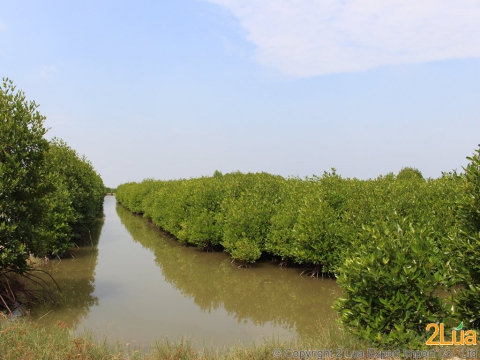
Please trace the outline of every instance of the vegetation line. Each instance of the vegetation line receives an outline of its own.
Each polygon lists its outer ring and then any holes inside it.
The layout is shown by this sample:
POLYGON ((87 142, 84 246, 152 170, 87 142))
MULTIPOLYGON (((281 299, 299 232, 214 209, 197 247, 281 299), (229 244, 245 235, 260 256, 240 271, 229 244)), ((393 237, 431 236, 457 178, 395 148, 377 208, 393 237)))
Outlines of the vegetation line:
POLYGON ((444 322, 449 326, 463 321, 471 330, 480 326, 480 216, 480 148, 472 157, 464 173, 445 173, 438 179, 424 179, 420 171, 413 168, 404 168, 397 175, 391 174, 368 180, 343 178, 334 171, 306 179, 281 177, 265 173, 232 173, 224 175, 217 171, 210 177, 164 181, 148 179, 140 183, 128 183, 118 186, 116 200, 134 213, 141 214, 182 242, 206 249, 221 248, 244 267, 248 267, 266 253, 275 255, 285 264, 297 264, 308 268, 307 273, 314 277, 326 273, 334 274, 345 295, 334 304, 343 323, 357 336, 373 343, 391 346, 406 344, 425 345, 426 324, 444 322), (450 297, 440 297, 438 290, 450 292, 450 297))
POLYGON ((102 180, 85 157, 80 156, 63 141, 58 139, 45 140, 47 130, 44 126, 45 117, 37 111, 38 105, 32 101, 27 101, 23 91, 17 91, 11 80, 3 79, 0 88, 0 294, 2 298, 0 310, 5 309, 11 313, 22 304, 33 304, 39 300, 53 297, 45 289, 45 283, 33 273, 32 263, 28 261, 32 256, 37 258, 60 257, 86 234, 98 215, 102 213, 103 199, 106 192, 102 180), (24 285, 25 281, 37 285, 41 290, 27 290, 24 285))

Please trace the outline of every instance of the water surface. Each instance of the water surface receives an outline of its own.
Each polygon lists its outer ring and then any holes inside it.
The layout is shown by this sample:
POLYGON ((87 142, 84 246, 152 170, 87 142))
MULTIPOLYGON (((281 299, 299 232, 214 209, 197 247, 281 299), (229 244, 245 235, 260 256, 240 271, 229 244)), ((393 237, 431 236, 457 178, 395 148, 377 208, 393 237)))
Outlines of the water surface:
POLYGON ((300 276, 301 269, 279 268, 276 262, 263 261, 249 269, 238 269, 225 253, 204 253, 193 247, 187 247, 177 242, 143 218, 132 214, 116 203, 114 197, 107 196, 104 205, 105 219, 99 224, 98 235, 92 232, 94 244, 98 240, 98 246, 82 248, 75 253, 73 257, 51 262, 43 268, 54 276, 62 289, 62 305, 58 307, 34 309, 33 318, 50 325, 59 320, 76 329, 84 327, 95 330, 102 334, 107 333, 116 339, 138 345, 148 345, 166 336, 171 340, 178 340, 182 335, 193 336, 197 342, 216 346, 227 345, 239 341, 245 344, 275 335, 284 338, 295 336, 314 336, 320 325, 331 321, 334 315, 331 305, 341 293, 334 280, 328 279, 312 279, 300 276))

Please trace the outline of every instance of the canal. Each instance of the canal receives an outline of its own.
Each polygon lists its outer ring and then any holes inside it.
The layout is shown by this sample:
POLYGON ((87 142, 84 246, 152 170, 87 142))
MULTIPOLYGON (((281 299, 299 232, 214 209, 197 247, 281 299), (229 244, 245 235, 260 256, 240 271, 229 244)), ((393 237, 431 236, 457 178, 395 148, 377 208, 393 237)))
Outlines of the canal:
POLYGON ((33 320, 48 325, 61 321, 80 332, 85 328, 135 346, 146 346, 165 337, 175 342, 183 336, 191 337, 196 343, 217 346, 229 345, 239 341, 244 344, 275 336, 281 339, 312 336, 323 326, 330 326, 335 316, 332 306, 334 300, 340 296, 340 290, 334 280, 303 277, 299 268, 280 268, 278 263, 266 260, 256 264, 250 269, 237 268, 224 253, 201 252, 196 248, 182 245, 143 218, 132 214, 116 202, 114 196, 106 196, 104 206, 104 218, 92 232, 92 246, 78 249, 62 260, 52 260, 41 268, 51 273, 61 287, 60 306, 35 308, 32 312, 33 320))

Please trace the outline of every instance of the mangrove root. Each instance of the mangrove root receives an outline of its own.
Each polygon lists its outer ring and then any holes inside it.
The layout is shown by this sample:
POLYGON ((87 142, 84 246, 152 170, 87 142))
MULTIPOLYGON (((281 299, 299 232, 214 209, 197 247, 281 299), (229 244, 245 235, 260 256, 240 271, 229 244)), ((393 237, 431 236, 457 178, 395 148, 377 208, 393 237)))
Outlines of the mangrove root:
POLYGON ((302 275, 308 276, 312 278, 318 278, 320 274, 321 275, 323 279, 323 266, 321 265, 317 265, 313 268, 308 268, 302 271, 303 272, 299 275, 304 276, 302 275))
POLYGON ((0 310, 7 311, 10 316, 14 316, 14 311, 17 309, 25 313, 29 313, 21 305, 33 306, 42 303, 44 304, 49 303, 58 304, 56 297, 55 288, 60 290, 59 286, 50 274, 42 270, 36 269, 32 269, 24 274, 18 274, 11 271, 6 271, 0 272, 0 310), (52 285, 39 275, 45 275, 53 281, 54 285, 52 285))

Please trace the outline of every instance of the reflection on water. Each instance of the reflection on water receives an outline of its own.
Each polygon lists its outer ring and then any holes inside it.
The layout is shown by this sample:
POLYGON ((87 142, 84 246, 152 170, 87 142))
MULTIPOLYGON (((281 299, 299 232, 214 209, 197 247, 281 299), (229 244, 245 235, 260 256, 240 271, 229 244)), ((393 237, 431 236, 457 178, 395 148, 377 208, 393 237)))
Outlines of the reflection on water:
POLYGON ((148 224, 143 218, 133 215, 119 205, 116 211, 133 238, 155 254, 155 261, 161 269, 166 281, 170 283, 185 296, 191 298, 205 313, 222 307, 239 322, 251 321, 255 325, 264 325, 269 323, 296 331, 301 335, 307 334, 312 325, 312 320, 333 317, 331 305, 338 295, 338 287, 333 280, 315 280, 299 277, 299 269, 281 269, 275 264, 267 262, 257 265, 251 269, 240 269, 230 264, 230 259, 223 253, 204 253, 195 248, 183 246, 170 240, 164 240, 167 236, 157 230, 152 224, 148 224))
MULTIPOLYGON (((59 286, 61 291, 58 295, 59 306, 52 307, 48 308, 40 307, 35 308, 32 312, 33 318, 45 318, 47 323, 51 322, 55 317, 55 321, 59 320, 69 325, 69 327, 76 327, 87 317, 92 306, 98 305, 98 298, 93 294, 95 289, 95 268, 97 264, 98 250, 94 247, 90 246, 80 248, 75 251, 71 251, 68 258, 61 261, 57 260, 53 260, 40 268, 50 273, 59 286), (53 313, 55 316, 45 316, 53 313)), ((102 227, 104 223, 104 219, 97 219, 95 226, 91 229, 92 243, 94 244, 98 243, 102 227)))
MULTIPOLYGON (((138 344, 149 344, 165 336, 172 340, 177 340, 184 334, 213 345, 230 344, 237 340, 247 343, 265 336, 278 335, 282 337, 313 335, 319 321, 330 321, 334 316, 331 305, 341 292, 333 280, 316 280, 300 277, 300 269, 280 269, 275 263, 265 262, 256 265, 251 269, 240 269, 231 265, 228 257, 222 253, 204 253, 193 247, 186 247, 173 240, 143 218, 133 215, 120 206, 115 206, 115 197, 106 197, 105 202, 105 219, 97 250, 87 248, 77 252, 76 259, 67 259, 49 264, 50 269, 64 291, 64 303, 43 318, 44 322, 54 322, 59 319, 74 327, 80 324, 86 327, 96 329, 102 334, 106 332, 116 338, 138 344)), ((35 315, 41 316, 49 310, 43 309, 35 315)))

